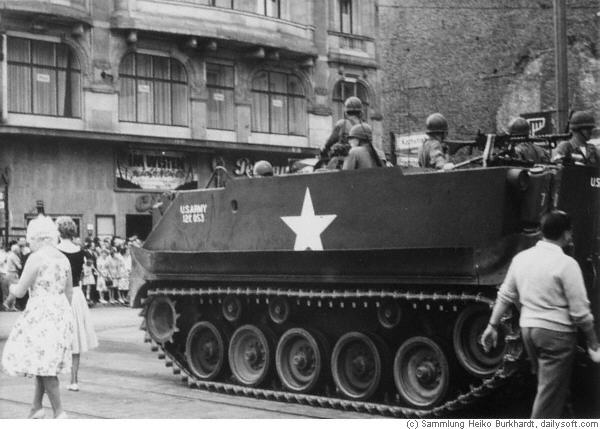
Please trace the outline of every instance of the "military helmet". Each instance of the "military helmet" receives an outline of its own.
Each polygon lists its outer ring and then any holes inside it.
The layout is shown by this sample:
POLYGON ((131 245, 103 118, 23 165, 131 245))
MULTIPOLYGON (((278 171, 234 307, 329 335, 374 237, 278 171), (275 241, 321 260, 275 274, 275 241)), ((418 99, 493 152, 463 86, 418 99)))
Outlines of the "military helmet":
POLYGON ((578 111, 572 114, 569 125, 570 130, 575 131, 588 128, 595 128, 595 120, 592 114, 588 112, 584 111, 578 111))
POLYGON ((427 117, 426 122, 426 132, 430 133, 443 132, 448 132, 448 122, 442 114, 438 113, 433 113, 427 117))
POLYGON ((521 136, 528 136, 530 131, 529 124, 526 119, 518 117, 514 119, 510 122, 508 126, 508 130, 510 135, 521 136))
POLYGON ((265 160, 261 160, 256 162, 253 168, 253 175, 256 176, 272 176, 273 174, 273 168, 270 162, 269 162, 265 160))
POLYGON ((350 96, 352 97, 347 98, 344 103, 344 109, 345 113, 356 112, 362 112, 363 106, 362 102, 359 98, 355 96, 350 96))
POLYGON ((372 129, 370 125, 366 123, 360 123, 355 125, 350 129, 349 133, 348 138, 358 138, 359 140, 370 141, 372 140, 372 129))

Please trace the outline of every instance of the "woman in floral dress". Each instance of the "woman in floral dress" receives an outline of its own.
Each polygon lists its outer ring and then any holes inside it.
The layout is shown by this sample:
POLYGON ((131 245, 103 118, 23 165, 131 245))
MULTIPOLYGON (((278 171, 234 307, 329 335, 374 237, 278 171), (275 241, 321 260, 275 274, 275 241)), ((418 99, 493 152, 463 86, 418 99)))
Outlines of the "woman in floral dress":
POLYGON ((27 231, 27 239, 33 251, 26 263, 18 284, 11 285, 9 299, 13 300, 24 295, 29 289, 29 300, 25 309, 16 321, 4 348, 2 358, 2 367, 10 375, 23 375, 35 377, 35 389, 30 418, 44 418, 44 412, 42 404, 44 392, 48 395, 56 418, 67 418, 63 409, 60 396, 58 374, 70 372, 73 328, 73 315, 70 304, 72 293, 72 281, 70 264, 67 258, 56 248, 58 235, 57 228, 50 218, 41 215, 29 223, 27 231))

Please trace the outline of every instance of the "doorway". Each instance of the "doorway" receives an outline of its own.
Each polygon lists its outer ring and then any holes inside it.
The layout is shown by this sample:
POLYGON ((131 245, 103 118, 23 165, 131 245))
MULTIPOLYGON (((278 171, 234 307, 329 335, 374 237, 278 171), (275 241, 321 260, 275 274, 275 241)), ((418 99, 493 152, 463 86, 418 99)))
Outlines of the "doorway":
POLYGON ((133 215, 128 214, 126 217, 126 237, 128 238, 136 234, 140 240, 145 240, 149 234, 152 228, 152 215, 137 214, 133 215))

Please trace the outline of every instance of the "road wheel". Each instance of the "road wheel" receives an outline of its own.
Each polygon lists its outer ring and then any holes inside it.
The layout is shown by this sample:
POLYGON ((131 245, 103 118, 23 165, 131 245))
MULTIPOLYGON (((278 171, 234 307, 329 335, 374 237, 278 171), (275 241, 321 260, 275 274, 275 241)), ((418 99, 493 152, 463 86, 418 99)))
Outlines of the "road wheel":
POLYGON ((331 359, 332 376, 337 387, 344 396, 357 400, 368 400, 377 390, 381 381, 382 366, 380 353, 373 340, 365 334, 358 332, 349 332, 341 337, 334 346, 331 359))
POLYGON ((196 376, 203 380, 213 380, 217 378, 223 367, 226 351, 225 340, 217 327, 211 323, 206 321, 202 321, 194 325, 190 331, 187 338, 185 355, 189 367, 196 376))
POLYGON ((259 386, 266 378, 270 368, 272 351, 269 340, 264 332, 254 325, 244 325, 237 329, 232 336, 229 345, 229 358, 230 368, 235 378, 242 384, 249 386, 259 386))
POLYGON ((480 343, 480 338, 487 325, 490 315, 490 311, 488 307, 480 306, 469 306, 460 313, 455 323, 453 331, 453 346, 457 359, 464 369, 473 375, 479 377, 486 377, 491 375, 499 368, 502 363, 506 348, 503 333, 499 331, 498 345, 486 353, 480 343))
POLYGON ((316 386, 323 371, 323 364, 324 356, 323 349, 316 338, 312 334, 305 330, 300 328, 293 328, 285 332, 280 339, 276 351, 276 364, 277 372, 281 381, 286 388, 295 392, 306 393, 312 391, 316 386))
POLYGON ((168 297, 162 296, 153 298, 148 307, 146 314, 146 325, 148 332, 152 339, 158 343, 162 344, 173 341, 173 334, 179 331, 176 326, 178 316, 175 309, 175 303, 168 297))
POLYGON ((393 367, 393 375, 397 390, 403 399, 412 406, 422 408, 430 408, 441 402, 446 394, 450 383, 450 374, 448 361, 442 347, 430 338, 418 336, 408 339, 400 346, 395 356, 393 367))

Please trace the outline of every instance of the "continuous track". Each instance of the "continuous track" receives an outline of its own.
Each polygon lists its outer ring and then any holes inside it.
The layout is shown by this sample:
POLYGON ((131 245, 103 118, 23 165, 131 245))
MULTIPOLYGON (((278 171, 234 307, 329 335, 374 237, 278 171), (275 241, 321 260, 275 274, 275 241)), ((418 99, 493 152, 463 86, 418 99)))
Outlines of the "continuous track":
MULTIPOLYGON (((501 365, 492 375, 484 379, 477 385, 469 385, 469 391, 449 399, 442 404, 430 409, 417 409, 386 403, 374 403, 351 400, 328 396, 321 396, 237 385, 232 383, 201 380, 188 370, 184 357, 174 355, 162 344, 156 343, 147 332, 146 341, 152 343, 152 350, 158 352, 159 359, 165 359, 166 367, 173 367, 174 374, 183 374, 183 378, 189 386, 215 392, 324 407, 402 418, 412 418, 441 417, 467 407, 498 389, 508 381, 522 366, 523 349, 515 313, 507 316, 502 320, 507 348, 501 365)), ((455 312, 458 306, 469 304, 478 304, 493 305, 493 299, 479 294, 457 293, 447 293, 403 292, 383 289, 355 290, 308 290, 264 288, 242 288, 215 287, 206 289, 184 288, 160 288, 149 290, 141 316, 145 316, 148 306, 154 297, 165 296, 175 300, 186 297, 198 297, 202 301, 207 300, 218 304, 226 296, 235 296, 267 302, 272 297, 283 297, 294 301, 299 305, 323 307, 345 307, 350 308, 378 306, 381 300, 394 300, 410 304, 415 308, 422 306, 426 309, 440 308, 452 308, 455 312)), ((148 331, 144 318, 141 329, 148 331)))

